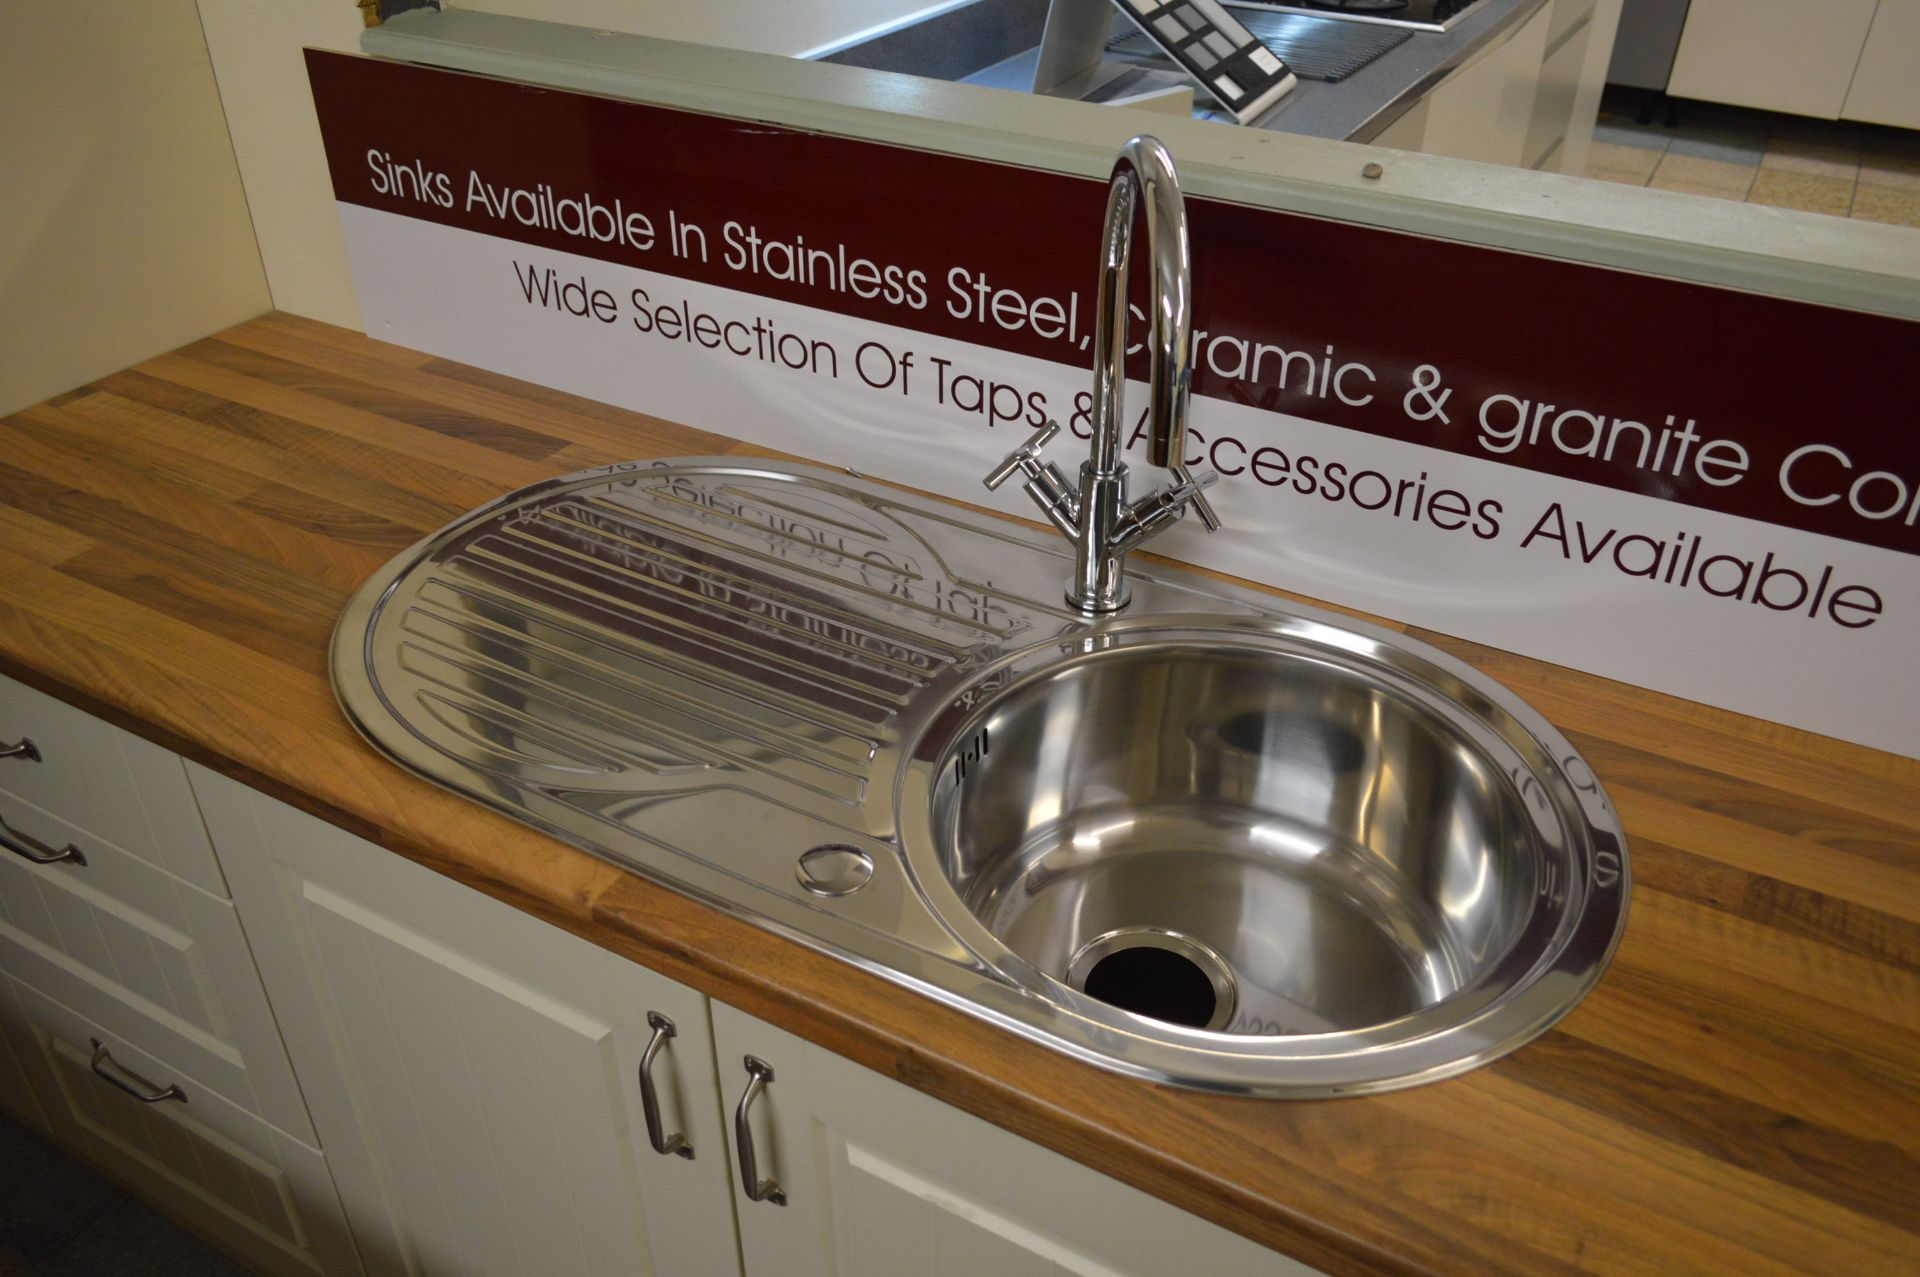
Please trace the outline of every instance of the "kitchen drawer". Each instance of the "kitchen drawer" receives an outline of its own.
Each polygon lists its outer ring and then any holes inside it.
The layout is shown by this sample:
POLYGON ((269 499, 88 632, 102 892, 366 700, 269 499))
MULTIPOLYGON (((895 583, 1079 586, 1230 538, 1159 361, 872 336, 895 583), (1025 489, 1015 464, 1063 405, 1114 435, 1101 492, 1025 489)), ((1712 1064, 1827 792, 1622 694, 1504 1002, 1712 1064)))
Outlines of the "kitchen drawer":
POLYGON ((133 854, 1 793, 0 818, 53 847, 79 847, 87 862, 35 866, 14 855, 0 854, 0 969, 35 984, 117 1033, 137 1038, 226 1097, 301 1138, 313 1138, 310 1124, 233 904, 180 882, 133 854))
MULTIPOLYGON (((35 1130, 46 1131, 48 1126, 29 1081, 27 1073, 14 1046, 5 1032, 0 1030, 0 1108, 35 1130)), ((17 998, 9 981, 0 974, 0 1025, 21 1018, 17 998)))
POLYGON ((0 750, 31 740, 37 760, 24 754, 0 758, 0 803, 13 796, 62 818, 207 891, 223 896, 229 894, 178 756, 15 681, 0 676, 0 750))
POLYGON ((0 1002, 0 1029, 23 1064, 55 1135, 135 1190, 216 1240, 263 1273, 355 1275, 362 1272, 322 1153, 277 1130, 118 1034, 112 1033, 26 983, 15 980, 0 1002), (151 1095, 175 1084, 183 1097, 141 1102, 95 1071, 95 1043, 105 1046, 110 1055, 98 1068, 151 1095))

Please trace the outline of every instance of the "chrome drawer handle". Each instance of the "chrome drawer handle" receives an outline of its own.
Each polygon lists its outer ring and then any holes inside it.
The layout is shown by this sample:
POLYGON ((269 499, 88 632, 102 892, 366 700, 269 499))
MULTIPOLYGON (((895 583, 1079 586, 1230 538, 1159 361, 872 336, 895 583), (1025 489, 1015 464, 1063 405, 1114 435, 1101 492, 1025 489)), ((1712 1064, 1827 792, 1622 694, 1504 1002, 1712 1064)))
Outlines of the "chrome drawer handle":
POLYGON ((662 1155, 676 1155, 688 1159, 694 1158, 694 1151, 683 1133, 664 1135, 656 1085, 652 1073, 654 1061, 666 1042, 676 1036, 677 1028, 669 1018, 655 1011, 648 1011, 647 1022, 654 1031, 639 1063, 638 1074, 648 1138, 655 1152, 662 1155))
POLYGON ((13 745, 0 746, 0 759, 19 758, 33 762, 42 762, 42 756, 34 741, 24 737, 13 745))
POLYGON ((778 1206, 786 1206, 787 1200, 785 1192, 774 1179, 761 1180, 758 1175, 753 1137, 749 1122, 750 1107, 760 1091, 774 1080, 774 1073, 770 1066, 749 1054, 744 1057, 744 1065, 750 1076, 750 1081, 735 1110, 734 1121, 739 1167, 744 1190, 750 1202, 769 1201, 778 1206))
POLYGON ((98 1038, 89 1039, 94 1049, 90 1065, 93 1072, 107 1082, 140 1102, 148 1104, 171 1100, 187 1101, 187 1096, 177 1084, 171 1084, 162 1089, 113 1061, 107 1048, 98 1038))
POLYGON ((86 857, 76 845, 70 843, 62 850, 57 850, 8 826, 4 819, 0 817, 0 847, 35 864, 44 865, 67 862, 84 867, 87 863, 86 857))

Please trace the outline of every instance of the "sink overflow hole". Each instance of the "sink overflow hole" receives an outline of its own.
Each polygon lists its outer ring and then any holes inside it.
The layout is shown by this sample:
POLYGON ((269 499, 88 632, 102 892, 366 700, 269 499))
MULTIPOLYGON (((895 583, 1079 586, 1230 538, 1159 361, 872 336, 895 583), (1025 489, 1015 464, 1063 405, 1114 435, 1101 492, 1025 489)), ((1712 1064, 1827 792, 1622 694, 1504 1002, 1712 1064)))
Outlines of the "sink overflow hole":
POLYGON ((955 757, 955 783, 966 780, 970 764, 976 763, 987 756, 989 745, 989 731, 984 725, 970 743, 967 750, 959 752, 955 757))
POLYGON ((1109 934, 1082 948, 1069 971, 1069 983, 1095 999, 1147 1018, 1198 1029, 1222 1029, 1232 1015, 1236 999, 1233 978, 1223 962, 1207 947, 1177 934, 1144 928, 1109 934))

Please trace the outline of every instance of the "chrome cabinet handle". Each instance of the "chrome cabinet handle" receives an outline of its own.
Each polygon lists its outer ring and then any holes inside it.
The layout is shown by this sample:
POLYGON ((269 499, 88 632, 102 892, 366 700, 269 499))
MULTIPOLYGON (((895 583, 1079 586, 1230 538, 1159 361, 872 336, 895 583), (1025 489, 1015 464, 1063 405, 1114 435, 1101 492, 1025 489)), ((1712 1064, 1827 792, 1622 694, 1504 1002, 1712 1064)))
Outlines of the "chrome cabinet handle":
POLYGON ((696 1154, 683 1133, 664 1135, 656 1085, 652 1073, 654 1061, 667 1042, 677 1034, 677 1028, 671 1019, 655 1011, 648 1011, 647 1021, 653 1032, 637 1069, 648 1137, 655 1152, 662 1155, 677 1155, 689 1160, 696 1154))
POLYGON ((0 847, 32 863, 43 865, 68 862, 84 867, 87 863, 86 858, 77 846, 71 843, 61 850, 57 850, 10 827, 0 817, 0 847))
POLYGON ((24 737, 13 745, 0 746, 0 759, 19 758, 33 762, 42 762, 42 756, 34 741, 24 737))
POLYGON ((785 1192, 774 1179, 761 1180, 758 1175, 753 1137, 749 1122, 750 1107, 762 1088, 774 1080, 774 1073, 770 1066, 749 1054, 744 1057, 744 1065, 751 1079, 735 1110, 734 1121, 739 1167, 743 1187, 749 1201, 769 1201, 778 1206, 786 1206, 787 1200, 785 1192))
POLYGON ((94 1049, 90 1064, 92 1071, 113 1086, 141 1102, 150 1104, 170 1100, 187 1101, 187 1096, 177 1084, 171 1084, 162 1089, 113 1061, 107 1048, 98 1038, 89 1039, 94 1049))

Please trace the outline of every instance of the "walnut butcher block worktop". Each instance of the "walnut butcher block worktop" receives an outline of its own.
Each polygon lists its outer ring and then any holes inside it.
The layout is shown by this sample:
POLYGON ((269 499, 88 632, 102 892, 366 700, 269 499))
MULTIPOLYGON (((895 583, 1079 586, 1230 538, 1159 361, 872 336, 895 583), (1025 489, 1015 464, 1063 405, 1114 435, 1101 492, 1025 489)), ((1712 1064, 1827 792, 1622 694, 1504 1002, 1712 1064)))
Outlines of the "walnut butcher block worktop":
POLYGON ((1230 1099, 1151 1086, 1077 1063, 698 905, 408 776, 363 745, 336 709, 325 665, 330 628, 350 593, 384 561, 459 513, 524 483, 618 459, 757 450, 287 316, 270 315, 88 385, 0 422, 0 670, 931 1094, 1332 1273, 1920 1273, 1920 764, 1423 632, 1418 634, 1508 684, 1569 734, 1608 787, 1630 836, 1633 894, 1627 936, 1603 982, 1560 1026, 1511 1056, 1459 1079, 1384 1096, 1317 1103, 1230 1099))

